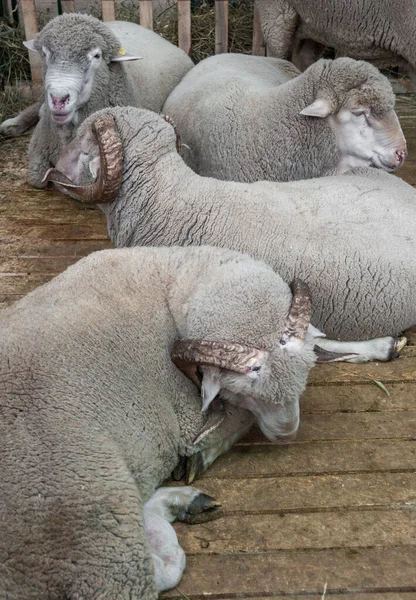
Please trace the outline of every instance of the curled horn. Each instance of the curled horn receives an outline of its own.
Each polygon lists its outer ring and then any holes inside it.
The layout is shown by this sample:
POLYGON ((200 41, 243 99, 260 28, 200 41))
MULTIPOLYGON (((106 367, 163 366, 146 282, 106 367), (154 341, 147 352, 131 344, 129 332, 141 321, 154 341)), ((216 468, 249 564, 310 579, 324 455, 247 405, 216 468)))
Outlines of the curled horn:
POLYGON ((180 153, 181 147, 181 140, 180 135, 174 122, 172 118, 166 114, 160 113, 160 116, 168 123, 173 127, 176 137, 176 148, 178 153, 180 153))
POLYGON ((197 373, 197 365, 203 365, 212 366, 233 371, 242 374, 246 374, 259 364, 266 354, 266 352, 262 350, 233 343, 221 341, 197 340, 188 339, 184 340, 176 341, 171 352, 171 358, 178 368, 184 372, 199 388, 200 382, 197 373))
POLYGON ((306 283, 299 279, 295 278, 290 285, 293 296, 291 306, 286 321, 285 330, 279 342, 283 345, 291 339, 295 339, 301 341, 305 339, 306 333, 310 323, 312 309, 311 304, 311 296, 309 287, 306 283))
POLYGON ((92 125, 92 130, 97 139, 100 153, 101 164, 97 178, 94 183, 84 186, 77 185, 58 170, 56 169, 49 169, 43 180, 55 182, 68 191, 73 196, 86 203, 104 203, 113 201, 116 197, 120 188, 122 180, 122 167, 123 161, 122 146, 113 116, 106 114, 97 118, 92 125))

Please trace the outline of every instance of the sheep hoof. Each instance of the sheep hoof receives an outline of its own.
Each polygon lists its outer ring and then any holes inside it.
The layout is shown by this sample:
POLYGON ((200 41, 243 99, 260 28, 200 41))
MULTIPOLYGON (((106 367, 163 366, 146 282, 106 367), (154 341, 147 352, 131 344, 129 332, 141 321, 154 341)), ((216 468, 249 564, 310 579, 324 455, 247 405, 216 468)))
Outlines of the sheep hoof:
POLYGON ((194 480, 199 478, 205 471, 209 465, 206 466, 202 450, 193 455, 187 458, 186 465, 185 481, 187 485, 191 484, 194 480))
POLYGON ((220 509, 220 505, 215 499, 204 493, 200 492, 193 499, 186 507, 179 512, 177 519, 180 521, 190 524, 196 524, 203 523, 210 521, 219 517, 221 513, 220 509))
POLYGON ((407 338, 403 336, 404 337, 397 338, 393 338, 388 359, 390 360, 396 358, 398 358, 400 353, 407 343, 407 338))

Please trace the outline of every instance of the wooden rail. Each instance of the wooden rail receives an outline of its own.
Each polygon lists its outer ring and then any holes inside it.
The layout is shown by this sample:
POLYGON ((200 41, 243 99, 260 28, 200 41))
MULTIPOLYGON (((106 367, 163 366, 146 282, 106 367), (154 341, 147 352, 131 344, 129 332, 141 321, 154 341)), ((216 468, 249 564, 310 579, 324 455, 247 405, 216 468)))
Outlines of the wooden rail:
MULTIPOLYGON (((215 53, 228 52, 228 0, 215 0, 215 53)), ((191 54, 191 0, 177 0, 178 18, 178 44, 187 54, 191 54)), ((38 31, 38 23, 35 6, 35 0, 21 0, 21 5, 26 39, 32 39, 38 31)), ((252 53, 258 55, 265 55, 265 47, 261 31, 258 13, 255 5, 254 10, 253 35, 253 44, 252 53)), ((153 5, 152 0, 137 0, 140 13, 140 24, 149 29, 153 29, 153 5)), ((115 0, 102 0, 102 21, 111 21, 116 19, 117 15, 115 0)), ((33 84, 41 84, 40 57, 36 54, 30 51, 30 61, 33 84)), ((76 8, 74 0, 62 0, 62 7, 65 12, 73 12, 76 8)))

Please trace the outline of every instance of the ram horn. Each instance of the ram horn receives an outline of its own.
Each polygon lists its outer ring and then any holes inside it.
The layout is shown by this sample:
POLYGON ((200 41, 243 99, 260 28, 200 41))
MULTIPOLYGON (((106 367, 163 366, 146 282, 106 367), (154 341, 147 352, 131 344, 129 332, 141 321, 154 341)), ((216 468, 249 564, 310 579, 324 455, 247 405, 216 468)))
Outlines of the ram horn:
POLYGON ((74 197, 86 203, 105 203, 113 201, 116 197, 121 186, 123 161, 122 144, 116 126, 114 118, 111 115, 107 114, 97 118, 92 125, 92 130, 97 139, 100 153, 100 167, 96 181, 94 183, 84 186, 77 185, 57 169, 50 169, 46 174, 43 181, 52 181, 68 191, 74 197))
POLYGON ((180 153, 181 147, 182 146, 181 141, 180 135, 174 122, 172 118, 168 115, 161 113, 160 112, 160 116, 168 123, 173 127, 176 137, 176 148, 178 153, 180 153))
POLYGON ((280 343, 283 345, 292 339, 300 341, 304 341, 310 322, 312 309, 311 302, 311 296, 309 286, 300 279, 294 278, 290 285, 293 294, 291 306, 286 320, 286 324, 284 332, 280 339, 280 343))
POLYGON ((176 341, 171 352, 171 358, 178 368, 184 372, 199 388, 200 382, 197 372, 197 367, 200 365, 213 366, 242 374, 246 374, 260 365, 267 354, 266 351, 233 343, 221 341, 198 340, 189 339, 176 341))

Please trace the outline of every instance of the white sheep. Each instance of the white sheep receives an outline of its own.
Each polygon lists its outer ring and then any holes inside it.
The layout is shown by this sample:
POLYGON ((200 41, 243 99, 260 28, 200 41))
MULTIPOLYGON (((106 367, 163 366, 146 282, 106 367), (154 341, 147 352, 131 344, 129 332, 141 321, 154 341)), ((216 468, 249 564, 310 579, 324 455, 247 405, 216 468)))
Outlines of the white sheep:
POLYGON ((389 81, 371 64, 346 58, 319 61, 302 74, 296 75, 296 69, 289 63, 277 59, 236 54, 222 54, 203 60, 187 74, 167 99, 163 111, 175 121, 184 144, 183 158, 199 174, 227 180, 252 182, 259 180, 288 181, 317 177, 344 172, 354 167, 371 165, 390 171, 401 165, 406 155, 406 143, 394 108, 395 98, 389 81))
POLYGON ((0 481, 0 597, 18 600, 39 600, 47 598, 126 598, 155 599, 159 592, 179 584, 186 558, 169 523, 176 519, 192 522, 208 518, 219 504, 203 493, 187 487, 154 490, 169 476, 182 457, 203 455, 203 469, 247 431, 256 417, 269 439, 292 439, 299 423, 299 398, 315 360, 313 335, 308 330, 311 308, 307 285, 294 281, 293 292, 270 267, 228 249, 204 248, 138 248, 97 252, 71 266, 65 272, 0 313, 0 481), (207 393, 211 386, 202 369, 210 367, 221 374, 221 390, 228 396, 227 408, 217 407, 208 419, 201 411, 199 394, 191 379, 207 393), (213 445, 209 430, 216 428, 213 445), (201 385, 196 370, 201 366, 201 385))
POLYGON ((349 0, 348 7, 342 0, 320 0, 312 2, 308 0, 256 0, 263 34, 266 42, 268 55, 280 58, 291 59, 302 71, 323 54, 326 45, 335 49, 338 55, 372 61, 378 68, 400 66, 409 70, 413 80, 416 81, 416 53, 414 41, 414 30, 416 19, 416 5, 414 0, 401 0, 399 4, 394 0, 349 0))
MULTIPOLYGON (((187 167, 178 153, 175 129, 163 117, 146 110, 127 107, 102 110, 84 122, 75 139, 62 154, 56 169, 46 175, 45 180, 52 180, 74 197, 87 202, 98 202, 106 216, 109 235, 116 246, 153 245, 194 245, 209 244, 246 252, 255 258, 265 261, 288 282, 298 275, 310 285, 314 302, 313 324, 333 339, 357 340, 397 334, 416 323, 416 242, 416 191, 402 180, 375 169, 360 169, 358 173, 287 183, 260 182, 249 184, 215 180, 199 176, 187 167)), ((394 345, 391 337, 363 347, 343 346, 342 351, 362 354, 356 360, 389 359, 394 345)), ((335 346, 323 341, 318 344, 330 350, 335 346)))
POLYGON ((48 23, 34 39, 24 44, 31 50, 41 54, 44 85, 43 105, 35 104, 13 120, 4 122, 0 127, 0 132, 21 132, 36 122, 37 110, 40 118, 31 140, 29 148, 29 182, 40 188, 44 170, 55 164, 61 150, 75 135, 77 128, 85 118, 97 110, 108 106, 127 105, 140 106, 159 111, 170 92, 194 65, 186 53, 152 31, 133 23, 118 21, 102 23, 98 19, 82 14, 68 13, 57 17, 48 23))

